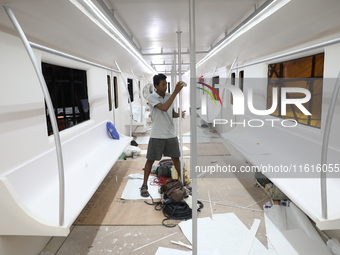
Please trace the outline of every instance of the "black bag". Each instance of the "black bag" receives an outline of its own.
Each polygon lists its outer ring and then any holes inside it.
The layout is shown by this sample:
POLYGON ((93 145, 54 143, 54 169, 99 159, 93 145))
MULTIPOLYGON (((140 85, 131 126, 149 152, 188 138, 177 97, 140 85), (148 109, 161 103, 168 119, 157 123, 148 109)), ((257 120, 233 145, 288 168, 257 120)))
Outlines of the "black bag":
POLYGON ((134 140, 133 139, 130 143, 130 145, 134 146, 138 146, 138 143, 134 140))
POLYGON ((172 172, 173 163, 171 159, 164 159, 159 162, 159 165, 156 171, 157 176, 162 176, 170 178, 172 177, 172 172))

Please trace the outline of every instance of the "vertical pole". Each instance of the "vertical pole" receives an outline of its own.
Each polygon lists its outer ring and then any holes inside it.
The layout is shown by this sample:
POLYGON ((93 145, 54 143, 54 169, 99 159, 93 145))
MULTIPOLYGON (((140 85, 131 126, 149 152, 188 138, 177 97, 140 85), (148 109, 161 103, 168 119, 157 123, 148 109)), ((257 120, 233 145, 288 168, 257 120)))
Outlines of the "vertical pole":
POLYGON ((61 144, 57 122, 54 110, 52 101, 44 78, 39 64, 29 43, 24 33, 15 17, 15 16, 9 6, 10 5, 5 5, 4 7, 10 19, 17 31, 24 45, 34 67, 36 73, 38 77, 46 103, 51 122, 52 128, 54 135, 57 157, 59 177, 59 226, 64 225, 64 216, 65 196, 64 169, 62 151, 61 144))
MULTIPOLYGON (((175 50, 174 52, 174 70, 172 78, 172 84, 173 84, 171 92, 172 94, 173 92, 174 91, 177 80, 177 62, 176 57, 177 59, 176 52, 175 50)), ((176 99, 174 101, 174 108, 177 109, 178 107, 178 99, 176 96, 176 99)), ((176 120, 175 119, 176 123, 175 127, 176 131, 176 135, 178 135, 178 121, 176 120)))
MULTIPOLYGON (((180 162, 180 166, 181 172, 180 170, 181 175, 180 177, 182 181, 183 185, 184 184, 183 167, 183 130, 182 111, 182 92, 180 92, 179 97, 179 127, 180 147, 180 155, 181 153, 180 162)), ((178 76, 180 81, 182 80, 182 76, 181 71, 182 73, 181 66, 181 35, 182 31, 177 31, 178 45, 178 70, 179 74, 178 76)))
POLYGON ((190 123, 191 145, 191 153, 190 174, 192 178, 192 234, 192 254, 197 255, 198 250, 197 249, 197 180, 195 171, 195 167, 197 164, 197 146, 196 113, 196 58, 195 51, 196 53, 195 22, 195 0, 189 0, 189 15, 190 49, 190 110, 190 123))
POLYGON ((125 77, 122 72, 117 62, 115 60, 115 63, 119 71, 119 73, 120 73, 124 83, 128 97, 128 102, 130 106, 130 123, 129 136, 132 137, 132 130, 133 116, 131 100, 129 94, 128 88, 127 81, 125 78, 125 77))

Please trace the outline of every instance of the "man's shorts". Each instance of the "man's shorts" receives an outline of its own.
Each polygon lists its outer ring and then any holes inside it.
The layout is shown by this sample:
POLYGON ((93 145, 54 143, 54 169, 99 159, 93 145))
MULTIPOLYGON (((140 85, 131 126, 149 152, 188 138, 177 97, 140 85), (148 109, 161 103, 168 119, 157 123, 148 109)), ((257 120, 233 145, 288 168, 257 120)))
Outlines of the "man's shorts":
POLYGON ((180 157, 180 153, 178 140, 177 136, 173 138, 163 139, 154 138, 150 138, 148 145, 147 153, 146 158, 149 160, 161 160, 162 156, 163 155, 169 157, 179 158, 180 157))

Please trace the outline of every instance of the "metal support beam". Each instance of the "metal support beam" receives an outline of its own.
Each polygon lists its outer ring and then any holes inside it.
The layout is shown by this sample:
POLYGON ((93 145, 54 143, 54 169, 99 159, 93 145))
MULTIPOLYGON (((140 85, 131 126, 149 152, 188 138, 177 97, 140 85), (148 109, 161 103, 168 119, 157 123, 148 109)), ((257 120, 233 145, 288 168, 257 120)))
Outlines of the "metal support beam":
MULTIPOLYGON (((179 125, 180 151, 181 155, 180 160, 180 173, 181 173, 180 177, 183 184, 185 184, 183 172, 183 129, 182 110, 182 97, 183 95, 181 91, 179 94, 179 108, 178 106, 179 112, 179 125)), ((177 31, 178 47, 178 70, 179 74, 178 78, 180 82, 182 79, 181 69, 182 64, 181 55, 181 35, 182 31, 177 31)))
POLYGON ((189 23, 190 45, 190 94, 190 133, 191 145, 190 174, 192 178, 192 241, 192 254, 197 255, 198 251, 197 246, 197 179, 195 171, 195 167, 197 164, 197 146, 196 113, 196 57, 195 53, 196 47, 195 22, 195 0, 189 0, 189 23))
MULTIPOLYGON (((167 63, 169 64, 165 63, 159 64, 151 63, 152 66, 162 66, 167 65, 165 66, 171 65, 175 65, 172 63, 167 63)), ((190 63, 181 63, 179 64, 175 64, 178 65, 190 65, 190 63)))
MULTIPOLYGON (((168 55, 172 55, 174 54, 169 52, 167 53, 159 52, 161 53, 142 53, 143 56, 159 56, 168 55)), ((195 52, 195 54, 206 54, 210 52, 208 51, 199 51, 195 52)), ((190 52, 181 52, 182 55, 186 55, 190 54, 190 52)))

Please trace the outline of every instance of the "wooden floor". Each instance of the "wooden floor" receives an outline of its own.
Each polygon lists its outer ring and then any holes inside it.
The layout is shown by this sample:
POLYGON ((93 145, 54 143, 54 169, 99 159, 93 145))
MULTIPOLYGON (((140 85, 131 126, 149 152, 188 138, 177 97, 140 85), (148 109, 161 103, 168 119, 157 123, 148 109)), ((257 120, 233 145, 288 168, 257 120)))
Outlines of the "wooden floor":
MULTIPOLYGON (((163 215, 161 211, 156 211, 154 207, 145 203, 143 199, 139 200, 124 200, 120 198, 127 181, 127 176, 131 173, 143 173, 143 168, 146 160, 145 155, 140 155, 135 159, 129 157, 125 160, 118 160, 103 182, 74 223, 75 227, 67 239, 62 241, 63 243, 56 255, 80 254, 100 254, 104 251, 119 250, 120 254, 134 254, 136 247, 148 245, 135 254, 154 254, 159 246, 182 250, 187 249, 173 244, 167 239, 153 243, 152 241, 168 235, 173 235, 171 240, 178 240, 188 243, 178 227, 168 229, 162 225, 163 215), (133 240, 133 244, 128 245, 126 240, 133 240)), ((267 245, 263 208, 264 204, 270 200, 267 194, 260 188, 254 186, 254 174, 238 176, 236 175, 224 177, 206 174, 198 178, 198 200, 204 203, 204 208, 198 213, 198 217, 209 217, 214 213, 222 213, 233 212, 249 229, 255 219, 260 219, 261 223, 256 236, 266 247, 267 245)), ((245 164, 231 148, 225 146, 221 138, 208 130, 202 130, 206 135, 212 137, 208 143, 197 144, 198 157, 200 164, 211 164, 211 162, 226 163, 238 166, 245 164)), ((185 156, 184 161, 190 170, 190 150, 182 152, 185 156)), ((186 121, 183 133, 191 131, 186 121)), ((138 136, 149 136, 148 132, 143 134, 134 134, 138 136)), ((146 149, 147 145, 139 144, 139 148, 146 149)), ((190 149, 190 144, 183 145, 190 149)))
MULTIPOLYGON (((114 226, 123 225, 128 226, 133 225, 138 226, 157 225, 161 225, 164 217, 161 211, 156 211, 154 207, 145 203, 143 199, 137 200, 122 200, 121 196, 127 182, 129 174, 138 173, 143 174, 143 169, 145 162, 145 155, 140 155, 135 159, 128 157, 124 160, 118 160, 89 202, 74 223, 75 225, 102 226, 114 226)), ((198 185, 198 198, 202 200, 205 206, 201 211, 198 216, 203 217, 211 216, 211 213, 219 213, 241 211, 247 211, 250 215, 249 220, 255 216, 261 219, 262 215, 262 205, 268 201, 268 196, 259 188, 253 186, 254 181, 252 176, 244 176, 240 179, 234 178, 214 178, 206 174, 203 178, 199 178, 198 185), (213 205, 210 209, 209 196, 213 205)), ((241 160, 235 161, 235 156, 232 156, 220 138, 215 138, 209 143, 197 143, 197 153, 201 162, 205 160, 209 164, 211 161, 232 160, 234 165, 245 163, 241 160)), ((184 161, 188 169, 190 169, 190 158, 185 158, 184 161)), ((147 145, 141 144, 137 146, 142 149, 146 149, 147 145)), ((142 134, 134 134, 137 136, 148 136, 149 132, 142 134)), ((186 150, 183 155, 190 155, 190 150, 186 150)), ((190 144, 184 144, 182 145, 190 149, 190 144)), ((205 133, 210 131, 205 129, 205 133)))

